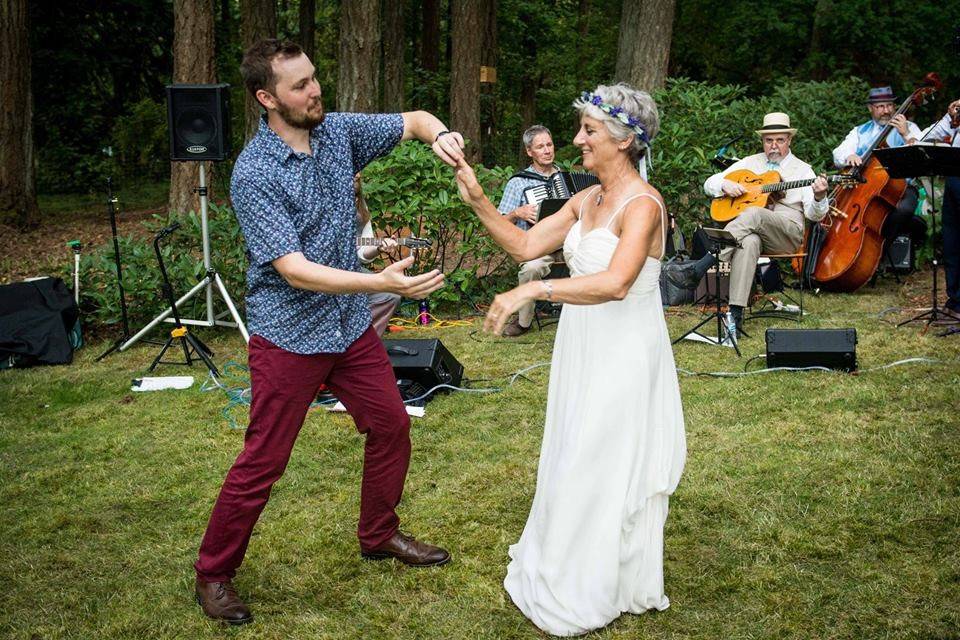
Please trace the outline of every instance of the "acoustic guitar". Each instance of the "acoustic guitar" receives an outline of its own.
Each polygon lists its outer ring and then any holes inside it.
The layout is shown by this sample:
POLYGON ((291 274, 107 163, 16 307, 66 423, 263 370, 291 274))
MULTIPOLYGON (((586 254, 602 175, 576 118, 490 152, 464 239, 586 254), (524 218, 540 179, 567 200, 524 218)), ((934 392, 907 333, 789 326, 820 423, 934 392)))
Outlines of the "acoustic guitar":
MULTIPOLYGON (((766 207, 774 195, 791 189, 810 186, 816 178, 803 179, 783 182, 778 172, 770 171, 758 175, 746 169, 730 172, 725 178, 739 184, 745 189, 745 193, 735 198, 724 196, 713 199, 710 209, 710 215, 713 220, 720 222, 727 222, 735 218, 746 209, 750 207, 766 207)), ((859 183, 859 179, 851 175, 839 174, 827 176, 828 183, 833 185, 852 186, 859 183)))

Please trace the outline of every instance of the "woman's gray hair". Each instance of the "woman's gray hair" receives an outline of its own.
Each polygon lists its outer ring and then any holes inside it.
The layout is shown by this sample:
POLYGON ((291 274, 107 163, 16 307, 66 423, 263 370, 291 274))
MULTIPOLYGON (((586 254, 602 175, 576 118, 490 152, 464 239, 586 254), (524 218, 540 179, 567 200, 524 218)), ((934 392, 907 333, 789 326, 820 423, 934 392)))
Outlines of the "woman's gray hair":
POLYGON ((522 140, 525 148, 529 149, 531 146, 535 137, 540 134, 545 133, 552 138, 552 135, 548 128, 539 124, 535 124, 527 129, 522 136, 522 140))
MULTIPOLYGON (((614 85, 600 85, 592 92, 594 96, 598 96, 603 103, 612 107, 617 107, 629 116, 639 120, 648 140, 652 140, 659 132, 659 116, 656 103, 648 93, 621 82, 614 85)), ((598 106, 583 98, 579 98, 572 104, 581 117, 586 116, 602 121, 614 139, 621 141, 626 140, 630 135, 634 135, 633 143, 627 151, 632 161, 636 163, 643 159, 649 146, 634 129, 619 119, 607 113, 598 106)))

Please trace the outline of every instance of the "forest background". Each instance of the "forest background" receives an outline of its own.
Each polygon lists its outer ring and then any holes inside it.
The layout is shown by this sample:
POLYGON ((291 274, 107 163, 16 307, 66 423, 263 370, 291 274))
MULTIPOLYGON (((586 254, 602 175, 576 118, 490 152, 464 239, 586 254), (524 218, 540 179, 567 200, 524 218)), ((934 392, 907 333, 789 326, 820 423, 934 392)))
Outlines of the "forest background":
MULTIPOLYGON (((120 193, 146 193, 181 217, 196 209, 196 163, 170 163, 164 86, 172 82, 228 82, 231 86, 234 158, 248 137, 259 113, 243 90, 237 68, 246 44, 273 35, 301 43, 315 62, 327 110, 380 111, 428 109, 470 139, 470 158, 491 169, 481 174, 494 200, 511 172, 527 163, 519 136, 527 126, 539 122, 553 130, 560 163, 569 167, 580 159, 571 142, 576 127, 571 100, 596 84, 624 80, 655 94, 663 127, 654 143, 652 179, 685 229, 701 218, 705 209, 700 184, 714 169, 709 160, 725 141, 747 134, 733 149, 742 156, 756 151, 751 133, 767 110, 787 110, 799 131, 793 150, 818 169, 829 169, 829 151, 852 126, 867 119, 864 97, 869 86, 891 85, 902 101, 930 70, 939 73, 945 85, 931 103, 913 110, 909 117, 926 127, 960 94, 960 2, 789 0, 772 4, 733 0, 722 5, 706 0, 351 0, 79 0, 75 2, 0 0, 4 13, 0 80, 3 87, 0 147, 0 218, 26 229, 63 212, 56 204, 66 194, 103 194, 108 176, 120 193)), ((438 239, 436 251, 421 257, 421 267, 442 266, 455 286, 445 294, 453 301, 480 296, 478 277, 508 271, 506 261, 475 229, 469 212, 457 202, 451 178, 417 145, 405 145, 367 171, 366 192, 383 232, 405 229, 438 239)), ((225 244, 220 269, 242 286, 243 256, 226 198, 230 161, 211 166, 216 236, 225 244)), ((109 320, 109 255, 90 256, 90 268, 102 267, 103 278, 88 289, 92 308, 109 320)), ((156 284, 148 277, 127 290, 148 295, 156 284)), ((151 259, 143 243, 125 248, 151 259)), ((196 263, 185 251, 184 266, 196 263)))

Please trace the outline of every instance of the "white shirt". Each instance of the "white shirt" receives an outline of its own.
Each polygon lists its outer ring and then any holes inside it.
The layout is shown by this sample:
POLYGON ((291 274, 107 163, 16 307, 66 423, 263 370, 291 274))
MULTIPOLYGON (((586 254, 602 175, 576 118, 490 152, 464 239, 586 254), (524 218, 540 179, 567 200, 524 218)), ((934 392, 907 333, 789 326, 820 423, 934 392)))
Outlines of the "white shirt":
POLYGON ((918 139, 922 138, 925 142, 943 142, 945 138, 949 140, 953 147, 960 147, 960 135, 957 135, 959 129, 950 126, 950 114, 945 114, 942 119, 923 132, 922 136, 918 136, 918 139))
MULTIPOLYGON (((841 143, 833 151, 833 160, 836 167, 843 167, 847 165, 847 158, 854 154, 862 157, 866 151, 873 143, 880 134, 885 125, 878 124, 874 119, 853 128, 841 143)), ((887 146, 893 148, 904 146, 905 140, 894 127, 887 136, 886 141, 887 146)), ((908 133, 906 139, 913 138, 919 140, 922 136, 920 129, 915 123, 907 121, 908 133)))
MULTIPOLYGON (((369 246, 367 247, 358 247, 357 252, 359 260, 364 264, 369 264, 376 258, 379 253, 379 246, 369 246)), ((359 237, 370 238, 374 237, 372 223, 369 219, 362 228, 357 224, 359 237)))
MULTIPOLYGON (((816 178, 816 174, 810 165, 798 159, 791 152, 776 165, 768 163, 765 153, 760 153, 741 159, 723 171, 712 176, 706 180, 703 187, 706 194, 715 197, 723 196, 722 186, 726 175, 736 170, 747 169, 759 175, 771 170, 776 170, 780 174, 782 182, 816 178)), ((813 221, 821 221, 829 209, 829 196, 819 201, 815 200, 812 186, 787 190, 777 204, 784 205, 796 211, 801 211, 805 217, 813 221)))

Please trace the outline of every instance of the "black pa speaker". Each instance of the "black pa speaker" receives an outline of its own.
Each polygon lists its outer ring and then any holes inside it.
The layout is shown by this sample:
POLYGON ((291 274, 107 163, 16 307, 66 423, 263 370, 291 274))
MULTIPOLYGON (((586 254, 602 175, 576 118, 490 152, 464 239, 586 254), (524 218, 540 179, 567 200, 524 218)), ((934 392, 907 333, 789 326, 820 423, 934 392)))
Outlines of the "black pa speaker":
POLYGON ((168 123, 171 157, 173 161, 225 160, 229 156, 231 144, 229 96, 229 84, 176 84, 167 86, 168 123))
POLYGON ((889 259, 886 263, 886 270, 902 274, 908 273, 912 270, 913 264, 913 254, 911 237, 902 235, 889 242, 887 250, 889 254, 889 259))
POLYGON ((857 370, 856 353, 857 336, 854 328, 836 329, 790 329, 768 328, 765 334, 767 353, 767 367, 808 367, 819 366, 848 371, 857 370))
POLYGON ((447 384, 453 386, 459 386, 462 380, 464 368, 444 346, 438 339, 401 339, 397 340, 383 340, 397 379, 400 380, 412 380, 427 390, 439 384, 447 384))

